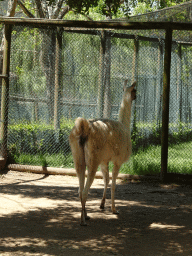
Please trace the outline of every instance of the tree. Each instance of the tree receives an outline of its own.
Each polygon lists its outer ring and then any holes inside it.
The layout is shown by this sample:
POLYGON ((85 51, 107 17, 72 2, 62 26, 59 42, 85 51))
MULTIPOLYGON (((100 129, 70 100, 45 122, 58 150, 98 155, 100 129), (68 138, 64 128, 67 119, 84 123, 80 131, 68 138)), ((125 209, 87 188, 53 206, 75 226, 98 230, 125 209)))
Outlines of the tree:
MULTIPOLYGON (((8 7, 6 16, 8 17, 12 17, 16 14, 15 13, 17 2, 16 0, 9 0, 8 3, 8 7)), ((0 46, 0 55, 1 57, 2 56, 1 58, 0 56, 1 61, 2 62, 3 54, 4 39, 3 39, 0 46)), ((2 65, 1 63, 0 71, 2 74, 2 65)), ((4 29, 3 32, 2 34, 4 34, 4 29)), ((3 0, 0 0, 1 1, 3 0)))
POLYGON ((126 2, 125 0, 125 4, 127 8, 127 9, 132 10, 131 13, 135 15, 144 13, 156 10, 165 8, 184 3, 184 2, 188 2, 189 0, 152 0, 137 0, 139 1, 133 0, 127 0, 126 2))
MULTIPOLYGON (((130 0, 126 1, 118 0, 51 0, 47 1, 43 0, 25 0, 27 1, 19 0, 9 0, 11 8, 10 9, 10 15, 14 16, 16 4, 20 7, 27 17, 32 18, 60 19, 63 19, 71 10, 75 13, 81 13, 86 17, 90 19, 88 16, 90 9, 94 10, 99 13, 106 15, 106 17, 111 18, 113 14, 117 14, 120 6, 121 6, 125 13, 129 14, 131 9, 132 10, 138 6, 145 3, 148 9, 153 7, 162 8, 168 6, 172 4, 177 4, 181 2, 177 0, 171 2, 167 0, 163 1, 161 0, 149 0, 145 1, 141 0, 140 1, 130 0)), ((51 30, 41 30, 41 46, 40 61, 43 72, 46 79, 46 88, 48 105, 49 119, 51 121, 53 116, 54 110, 54 102, 55 88, 54 86, 56 83, 55 79, 59 79, 59 76, 55 76, 55 67, 56 63, 55 59, 56 39, 62 40, 62 37, 59 37, 59 31, 51 30)), ((110 42, 108 42, 108 47, 110 50, 110 42)), ((59 46, 62 47, 62 43, 60 41, 59 46)), ((61 53, 63 51, 61 49, 57 52, 61 53)), ((110 91, 109 94, 106 94, 106 98, 109 97, 110 91)))
MULTIPOLYGON (((86 16, 89 12, 89 9, 97 6, 99 11, 104 14, 111 17, 111 13, 116 14, 121 3, 121 0, 65 0, 51 0, 47 1, 43 0, 24 1, 20 0, 12 0, 15 4, 16 2, 28 18, 35 18, 58 19, 63 19, 66 15, 71 10, 75 13, 80 13, 86 16)), ((62 37, 58 37, 59 31, 52 30, 41 30, 42 42, 42 47, 41 51, 40 58, 42 69, 46 78, 46 82, 47 98, 48 104, 49 120, 51 121, 53 116, 54 110, 54 94, 55 74, 54 76, 56 60, 55 59, 56 39, 59 38, 62 40, 62 37)), ((62 47, 62 43, 60 41, 59 46, 62 47)), ((61 49, 57 52, 62 53, 61 49)))

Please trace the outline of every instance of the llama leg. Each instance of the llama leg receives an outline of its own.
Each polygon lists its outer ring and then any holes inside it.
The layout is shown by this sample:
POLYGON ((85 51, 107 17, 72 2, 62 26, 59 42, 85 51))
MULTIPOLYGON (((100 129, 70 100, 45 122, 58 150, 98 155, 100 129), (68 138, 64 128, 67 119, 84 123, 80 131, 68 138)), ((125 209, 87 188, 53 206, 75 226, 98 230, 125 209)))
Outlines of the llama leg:
POLYGON ((86 219, 90 219, 87 215, 87 214, 85 206, 87 199, 89 190, 93 182, 98 165, 94 167, 89 170, 88 168, 88 172, 86 184, 82 193, 82 197, 81 202, 82 206, 81 219, 81 223, 80 223, 82 226, 86 226, 87 225, 85 221, 86 219))
POLYGON ((82 192, 84 188, 85 178, 85 172, 86 168, 85 159, 84 149, 79 144, 79 142, 71 133, 70 138, 70 143, 73 157, 75 166, 75 171, 76 169, 77 176, 79 180, 79 196, 81 200, 82 198, 82 192))
POLYGON ((89 217, 87 215, 85 207, 85 204, 82 203, 82 194, 84 189, 85 179, 85 171, 86 167, 79 169, 75 169, 77 170, 77 174, 79 181, 79 196, 82 206, 82 211, 81 218, 85 219, 89 219, 89 217))
POLYGON ((114 164, 113 170, 112 173, 112 179, 111 194, 111 201, 112 205, 111 208, 113 213, 116 214, 120 214, 118 213, 120 212, 116 211, 115 204, 115 191, 116 183, 116 179, 118 175, 120 167, 119 165, 114 164))
POLYGON ((109 183, 109 176, 108 163, 105 165, 101 165, 101 170, 103 174, 104 184, 104 188, 103 197, 101 202, 100 209, 104 209, 105 205, 105 201, 106 197, 107 187, 109 183))
POLYGON ((77 167, 76 171, 77 169, 77 174, 79 181, 79 197, 81 201, 82 206, 82 217, 80 218, 84 219, 88 219, 86 220, 90 219, 87 215, 85 207, 85 204, 82 203, 83 202, 82 199, 82 194, 84 189, 85 181, 85 174, 86 166, 84 165, 85 166, 80 166, 82 167, 78 169, 77 167))
POLYGON ((78 147, 75 145, 72 149, 74 150, 72 150, 75 166, 76 171, 79 182, 79 197, 82 205, 82 209, 85 209, 83 210, 82 211, 82 215, 81 213, 83 219, 86 219, 86 214, 85 205, 82 204, 82 194, 84 189, 85 179, 85 172, 86 168, 84 152, 82 148, 78 147))
POLYGON ((85 166, 81 166, 81 168, 76 168, 77 175, 79 180, 79 197, 81 201, 82 198, 82 192, 84 188, 85 178, 85 166))

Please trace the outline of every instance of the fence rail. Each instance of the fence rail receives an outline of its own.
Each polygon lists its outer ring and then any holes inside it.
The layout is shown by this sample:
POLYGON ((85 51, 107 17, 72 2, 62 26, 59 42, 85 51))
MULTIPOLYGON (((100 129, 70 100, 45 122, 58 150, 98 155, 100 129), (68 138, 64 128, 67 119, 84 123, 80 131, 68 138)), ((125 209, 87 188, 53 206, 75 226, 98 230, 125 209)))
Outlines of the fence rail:
POLYGON ((128 22, 128 20, 118 22, 118 21, 92 21, 70 20, 55 20, 35 18, 34 19, 30 18, 26 18, 4 17, 0 17, 0 23, 3 23, 9 25, 27 26, 38 27, 64 27, 87 28, 104 29, 108 29, 131 30, 147 30, 151 29, 164 30, 170 29, 175 30, 181 30, 188 31, 192 30, 191 26, 191 22, 170 22, 172 21, 166 22, 128 22))

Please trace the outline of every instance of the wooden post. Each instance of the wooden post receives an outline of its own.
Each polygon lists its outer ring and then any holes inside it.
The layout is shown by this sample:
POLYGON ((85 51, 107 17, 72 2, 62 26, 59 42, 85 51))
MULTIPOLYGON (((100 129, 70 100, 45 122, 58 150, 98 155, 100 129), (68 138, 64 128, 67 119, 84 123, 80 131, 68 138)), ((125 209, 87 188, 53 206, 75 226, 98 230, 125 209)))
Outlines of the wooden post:
POLYGON ((60 129, 60 91, 61 73, 61 65, 60 67, 61 62, 61 58, 62 40, 62 33, 60 28, 57 29, 56 39, 56 43, 55 60, 55 82, 54 99, 54 128, 57 132, 58 129, 60 129))
POLYGON ((110 118, 111 116, 111 87, 110 80, 111 62, 111 39, 109 35, 106 39, 106 48, 104 58, 105 67, 104 70, 105 73, 104 74, 105 79, 104 80, 104 102, 103 117, 106 118, 110 118))
MULTIPOLYGON (((132 65, 133 69, 132 67, 132 84, 135 80, 137 83, 138 86, 138 67, 139 51, 139 42, 137 38, 135 36, 134 43, 134 53, 132 65)), ((133 107, 133 131, 137 132, 136 131, 136 119, 137 115, 136 110, 136 104, 137 98, 134 102, 133 107)))
POLYGON ((101 40, 100 49, 100 53, 99 76, 98 92, 98 96, 97 105, 98 103, 97 110, 97 116, 98 118, 102 118, 103 117, 104 99, 104 58, 105 52, 106 40, 105 31, 101 31, 101 40))
MULTIPOLYGON (((180 96, 181 80, 182 65, 181 64, 182 59, 181 48, 181 44, 179 44, 178 47, 178 53, 177 68, 177 102, 179 102, 180 96)), ((178 115, 179 117, 179 114, 178 115)))
POLYGON ((161 97, 162 87, 163 65, 163 43, 160 39, 158 47, 158 51, 157 70, 157 79, 156 88, 155 110, 155 118, 157 122, 157 126, 159 125, 160 128, 160 122, 161 104, 161 97))
POLYGON ((2 158, 6 161, 7 157, 7 143, 8 123, 8 113, 9 93, 9 81, 10 61, 11 41, 11 37, 12 27, 13 26, 5 24, 4 37, 5 37, 4 44, 3 63, 2 89, 1 102, 1 129, 0 134, 1 150, 1 154, 2 158))
POLYGON ((166 180, 167 171, 168 159, 168 138, 169 110, 169 104, 170 84, 170 77, 171 61, 171 57, 172 37, 172 29, 168 27, 166 30, 165 43, 164 65, 163 86, 163 99, 162 120, 162 126, 161 147, 161 177, 162 181, 166 180))
POLYGON ((177 63, 177 74, 178 72, 177 77, 177 102, 179 103, 178 106, 178 120, 176 121, 182 122, 182 113, 183 107, 182 109, 183 95, 183 82, 181 78, 182 76, 182 55, 181 44, 179 44, 178 51, 178 57, 179 59, 177 63))
POLYGON ((135 36, 134 43, 134 53, 132 65, 133 69, 132 67, 132 84, 134 81, 138 81, 138 62, 139 46, 139 42, 137 38, 135 36))

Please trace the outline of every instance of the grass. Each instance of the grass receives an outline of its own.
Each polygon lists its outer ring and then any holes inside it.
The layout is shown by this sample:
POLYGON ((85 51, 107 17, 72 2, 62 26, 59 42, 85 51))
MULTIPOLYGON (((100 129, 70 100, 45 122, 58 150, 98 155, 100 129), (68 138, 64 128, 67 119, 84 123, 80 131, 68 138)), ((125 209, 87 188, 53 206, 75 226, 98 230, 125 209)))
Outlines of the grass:
POLYGON ((35 165, 42 166, 47 166, 65 168, 63 167, 70 168, 74 168, 72 154, 70 154, 66 156, 65 155, 61 153, 55 154, 49 154, 47 153, 43 155, 41 154, 37 154, 33 155, 25 153, 23 153, 15 157, 15 162, 19 164, 35 165))
MULTIPOLYGON (((144 150, 145 151, 140 151, 136 154, 132 156, 129 162, 124 164, 121 169, 121 172, 125 173, 141 175, 153 174, 157 174, 160 172, 161 164, 161 146, 150 146, 150 147, 144 150)), ((168 172, 172 173, 191 174, 192 174, 192 142, 184 142, 186 143, 181 143, 177 145, 173 145, 169 146, 168 157, 168 172)))
POLYGON ((168 171, 171 172, 184 173, 188 174, 192 174, 192 142, 185 142, 187 143, 183 143, 176 145, 175 145, 169 148, 169 160, 168 171), (176 170, 178 171, 175 171, 176 170))
POLYGON ((135 154, 133 154, 128 162, 122 165, 120 173, 128 173, 134 175, 149 175, 156 174, 160 172, 161 160, 161 147, 159 146, 150 146, 150 147, 146 149, 143 151, 139 151, 135 154))
MULTIPOLYGON (((160 172, 161 160, 161 146, 151 146, 146 149, 138 151, 138 152, 132 155, 129 162, 122 165, 120 172, 123 173, 134 174, 139 175, 156 174, 160 172)), ((181 144, 169 146, 168 172, 192 174, 192 142, 179 143, 181 144)), ((47 154, 41 155, 21 154, 15 157, 15 162, 22 164, 39 165, 45 166, 60 167, 72 168, 74 167, 72 155, 71 154, 65 155, 61 153, 55 154, 47 154)), ((109 166, 110 171, 112 171, 112 162, 109 166)))

